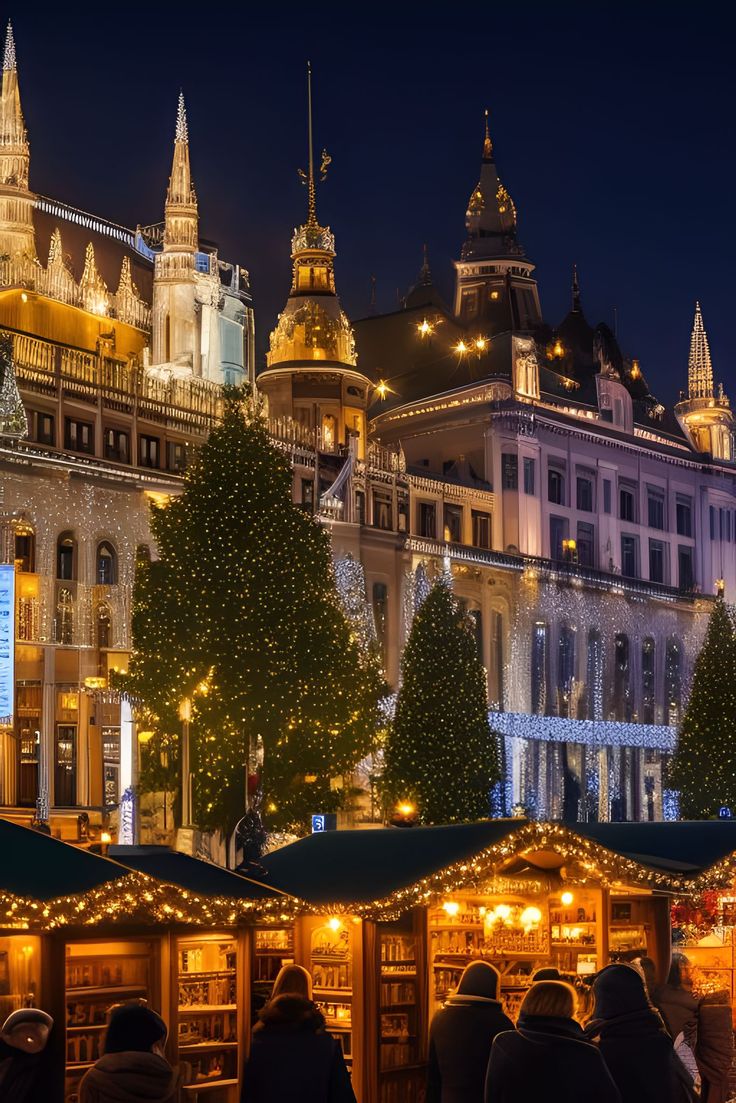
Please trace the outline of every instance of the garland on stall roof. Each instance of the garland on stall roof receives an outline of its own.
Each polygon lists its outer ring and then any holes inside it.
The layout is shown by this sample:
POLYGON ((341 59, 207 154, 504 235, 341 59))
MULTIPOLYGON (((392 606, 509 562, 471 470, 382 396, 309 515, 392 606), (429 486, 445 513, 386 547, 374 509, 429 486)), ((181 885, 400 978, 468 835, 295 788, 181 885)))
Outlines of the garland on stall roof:
POLYGON ((264 900, 253 900, 198 894, 177 886, 158 881, 144 874, 133 872, 84 893, 61 897, 45 902, 0 891, 0 928, 16 928, 28 930, 48 931, 60 928, 126 922, 146 924, 164 924, 179 923, 197 926, 231 926, 246 918, 268 921, 291 921, 308 907, 295 897, 286 896, 264 900))

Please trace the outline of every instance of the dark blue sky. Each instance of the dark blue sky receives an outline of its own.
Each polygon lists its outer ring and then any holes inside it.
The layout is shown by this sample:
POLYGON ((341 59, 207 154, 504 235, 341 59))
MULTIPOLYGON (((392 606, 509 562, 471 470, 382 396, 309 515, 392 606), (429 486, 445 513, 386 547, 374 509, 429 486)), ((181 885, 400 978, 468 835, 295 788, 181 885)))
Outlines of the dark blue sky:
POLYGON ((702 303, 716 371, 736 401, 736 370, 732 355, 735 162, 733 22, 722 4, 495 3, 399 5, 186 4, 59 5, 48 11, 20 3, 8 12, 14 22, 24 108, 31 139, 31 187, 127 225, 160 220, 169 169, 177 93, 182 84, 187 100, 193 170, 199 197, 202 235, 219 242, 222 257, 239 261, 250 269, 262 346, 289 289, 289 235, 306 207, 295 169, 305 161, 304 64, 311 57, 315 78, 316 143, 334 157, 329 179, 319 195, 319 214, 337 236, 337 278, 343 304, 353 318, 367 312, 370 272, 377 275, 379 306, 388 310, 415 279, 426 240, 436 281, 450 292, 451 262, 463 241, 465 204, 479 172, 483 107, 489 105, 499 171, 517 206, 521 239, 537 267, 544 315, 554 324, 568 308, 571 263, 578 263, 587 318, 612 322, 616 306, 621 343, 640 363, 654 390, 669 401, 686 382, 688 344, 695 298, 702 303))

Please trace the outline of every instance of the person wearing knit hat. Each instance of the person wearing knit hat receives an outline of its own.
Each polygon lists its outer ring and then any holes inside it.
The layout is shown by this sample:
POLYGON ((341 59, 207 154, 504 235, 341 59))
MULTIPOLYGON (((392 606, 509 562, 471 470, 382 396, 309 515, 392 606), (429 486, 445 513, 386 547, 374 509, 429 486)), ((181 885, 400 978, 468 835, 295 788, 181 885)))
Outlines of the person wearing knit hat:
POLYGON ((80 1084, 79 1103, 139 1103, 144 1100, 148 1103, 177 1103, 181 1079, 179 1072, 170 1065, 164 1055, 167 1027, 162 1018, 150 1008, 137 1001, 116 1006, 111 1012, 104 1042, 104 1054, 85 1075, 80 1084))
POLYGON ((44 1011, 34 1008, 22 1008, 11 1013, 0 1028, 0 1099, 5 1103, 35 1103, 39 1100, 52 1098, 53 1077, 47 1051, 47 1043, 54 1020, 44 1011))
POLYGON ((513 1030, 513 1025, 504 1012, 500 1000, 500 976, 498 970, 487 961, 479 960, 469 964, 462 973, 456 992, 448 998, 444 1007, 436 1013, 431 1025, 430 1034, 426 1103, 482 1103, 486 1071, 493 1041, 498 1032, 513 1030))
POLYGON ((586 1036, 598 1045, 624 1103, 691 1103, 695 1098, 692 1079, 675 1052, 673 1043, 660 1016, 650 1001, 642 972, 630 963, 607 965, 597 976, 593 985, 594 1008, 591 1020, 586 1028, 586 1036))

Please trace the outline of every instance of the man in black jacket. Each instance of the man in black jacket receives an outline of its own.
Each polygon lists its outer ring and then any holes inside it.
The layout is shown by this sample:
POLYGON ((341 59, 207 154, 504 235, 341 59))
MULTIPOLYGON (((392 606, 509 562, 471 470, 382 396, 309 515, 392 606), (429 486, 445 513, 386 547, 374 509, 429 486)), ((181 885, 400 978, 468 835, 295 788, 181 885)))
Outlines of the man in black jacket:
POLYGON ((499 1032, 513 1030, 513 1025, 503 1011, 499 998, 500 976, 497 970, 487 961, 476 961, 467 966, 461 976, 457 991, 434 1017, 430 1030, 429 1060, 426 1103, 483 1103, 484 1082, 493 1039, 499 1032))

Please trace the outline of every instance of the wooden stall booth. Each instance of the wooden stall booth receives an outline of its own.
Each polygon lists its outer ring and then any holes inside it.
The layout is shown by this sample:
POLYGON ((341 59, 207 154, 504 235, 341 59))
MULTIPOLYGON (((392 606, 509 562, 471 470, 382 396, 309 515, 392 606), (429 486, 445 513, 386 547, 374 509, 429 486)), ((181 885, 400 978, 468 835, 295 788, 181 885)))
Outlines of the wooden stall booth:
MULTIPOLYGON (((311 836, 264 857, 268 882, 305 900, 323 914, 297 917, 289 943, 285 930, 281 936, 290 956, 313 973, 315 995, 333 1032, 342 1040, 359 1103, 420 1103, 424 1093, 429 1022, 456 985, 464 967, 477 958, 491 961, 501 973, 501 999, 513 1018, 537 968, 552 964, 580 984, 608 962, 645 954, 655 959, 662 976, 670 961, 669 896, 683 881, 671 871, 646 864, 556 824, 528 823, 522 820, 495 820, 466 825, 329 832, 311 836)), ((269 937, 267 927, 257 927, 255 945, 269 937)))
POLYGON ((253 922, 258 917, 292 922, 296 904, 284 894, 204 862, 160 848, 116 848, 116 860, 100 857, 20 826, 0 820, 0 1006, 8 1011, 27 1004, 42 1007, 54 1017, 55 1027, 50 1038, 51 1056, 58 1068, 59 1100, 75 1103, 81 1078, 100 1054, 110 1008, 117 1003, 141 999, 161 1013, 169 1027, 167 1056, 187 1070, 183 1096, 187 1103, 238 1103, 245 1043, 250 1033, 250 968, 253 922))

